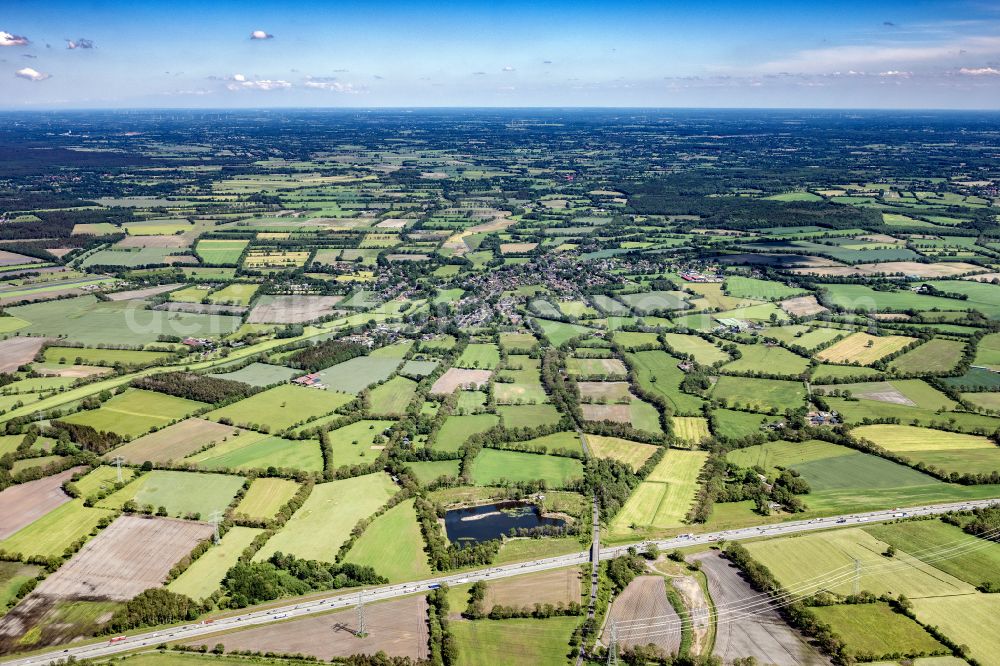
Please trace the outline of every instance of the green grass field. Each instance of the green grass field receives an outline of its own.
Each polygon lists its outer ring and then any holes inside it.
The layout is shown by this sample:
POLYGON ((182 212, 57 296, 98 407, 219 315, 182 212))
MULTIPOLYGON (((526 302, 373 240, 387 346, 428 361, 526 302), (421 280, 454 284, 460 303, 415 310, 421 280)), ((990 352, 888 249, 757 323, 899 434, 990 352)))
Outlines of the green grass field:
POLYGON ((209 596, 219 587, 227 572, 236 562, 243 551, 262 530, 236 526, 229 529, 218 544, 214 545, 200 557, 186 570, 166 587, 172 592, 182 594, 199 601, 209 596))
POLYGON ((782 413, 787 408, 795 408, 802 405, 806 397, 806 390, 802 382, 754 378, 720 376, 712 391, 712 396, 718 400, 725 400, 729 406, 740 405, 758 411, 775 410, 782 413))
POLYGON ((278 386, 222 408, 208 413, 205 418, 217 421, 224 418, 231 420, 233 424, 258 424, 268 426, 272 432, 286 429, 311 417, 321 416, 330 413, 351 400, 349 395, 286 384, 278 386))
POLYGON ((566 487, 571 480, 583 478, 583 466, 579 460, 572 458, 488 449, 483 449, 476 457, 472 465, 471 477, 476 485, 496 485, 502 480, 517 482, 521 481, 544 480, 550 488, 566 487))
POLYGON ((791 377, 800 375, 806 371, 809 366, 809 360, 778 346, 769 346, 762 344, 740 345, 739 350, 743 356, 738 359, 722 366, 722 370, 737 373, 750 373, 757 372, 765 374, 791 377))
POLYGON ((371 390, 370 396, 371 413, 381 415, 402 415, 415 394, 417 383, 414 381, 401 376, 397 376, 371 390))
POLYGON ((0 604, 3 608, 13 599, 21 586, 29 580, 36 577, 41 570, 41 568, 35 565, 29 565, 18 562, 0 562, 0 604))
POLYGON ((635 471, 644 464, 656 451, 658 447, 654 445, 635 442, 619 438, 588 434, 586 438, 592 456, 598 458, 610 458, 628 464, 635 471))
POLYGON ((206 239, 198 242, 195 246, 195 252, 202 260, 206 264, 210 265, 233 266, 237 264, 242 253, 249 241, 245 240, 228 240, 206 239))
POLYGON ((650 345, 660 346, 657 334, 653 333, 645 332, 615 331, 613 338, 614 342, 620 345, 627 350, 629 350, 650 345))
POLYGON ((406 465, 412 472, 417 481, 422 484, 429 484, 441 476, 448 476, 457 477, 460 472, 460 460, 443 460, 441 461, 432 461, 410 462, 406 465))
POLYGON ((663 336, 668 346, 679 355, 690 355, 699 363, 705 365, 711 365, 717 362, 729 360, 729 355, 713 344, 697 336, 672 333, 665 333, 663 336))
POLYGON ((883 554, 890 545, 877 539, 861 528, 847 528, 830 531, 798 535, 747 543, 746 547, 756 560, 768 567, 786 589, 807 587, 827 589, 838 594, 850 594, 854 586, 855 559, 860 562, 860 589, 877 594, 904 594, 912 599, 924 597, 972 594, 974 587, 929 565, 899 550, 891 563, 893 567, 886 567, 887 559, 883 554))
POLYGON ((375 460, 381 453, 380 445, 375 445, 375 439, 383 434, 386 429, 393 425, 394 421, 382 420, 366 420, 358 421, 346 426, 328 432, 332 455, 331 459, 334 467, 369 463, 375 460))
MULTIPOLYGON (((113 488, 118 479, 118 471, 114 466, 103 465, 94 469, 78 480, 75 484, 81 496, 85 498, 106 489, 113 488)), ((136 472, 133 468, 123 467, 121 471, 123 482, 129 482, 134 476, 136 472)))
POLYGON ((537 339, 531 333, 500 333, 500 346, 509 353, 524 352, 529 352, 539 345, 537 339))
POLYGON ((609 528, 610 538, 632 537, 638 532, 647 532, 680 527, 691 506, 698 488, 698 476, 709 454, 701 451, 685 451, 673 449, 669 451, 644 481, 639 485, 613 520, 609 528))
POLYGON ((8 314, 30 322, 30 326, 21 330, 22 334, 62 337, 67 340, 94 346, 108 342, 108 331, 114 331, 115 343, 126 345, 144 345, 157 342, 159 335, 176 335, 182 337, 216 337, 230 334, 241 325, 240 317, 151 310, 137 310, 130 301, 99 301, 95 296, 87 295, 74 298, 40 302, 5 309, 8 314))
POLYGON ((75 499, 58 507, 0 542, 0 550, 10 553, 19 553, 24 557, 61 557, 66 548, 78 539, 90 533, 101 519, 111 513, 105 509, 84 507, 82 499, 75 499))
POLYGON ((334 365, 319 372, 320 379, 328 388, 328 392, 341 392, 351 394, 356 394, 372 384, 386 380, 398 369, 402 362, 399 358, 382 358, 370 355, 357 357, 341 363, 334 365))
POLYGON ((888 450, 902 455, 915 462, 921 462, 949 472, 966 473, 989 473, 1000 469, 1000 449, 991 440, 981 436, 956 433, 904 425, 879 424, 854 428, 851 432, 854 436, 867 439, 888 450))
POLYGON ((472 343, 467 345, 458 359, 455 363, 456 367, 464 368, 487 369, 493 369, 497 367, 500 361, 499 350, 495 344, 489 344, 472 343))
POLYGON ((208 297, 209 301, 214 304, 224 304, 242 306, 248 306, 259 288, 259 285, 254 283, 233 283, 217 291, 212 292, 208 297))
POLYGON ((996 586, 1000 584, 1000 544, 965 533, 961 528, 936 520, 924 520, 899 523, 878 525, 865 528, 872 536, 914 556, 932 566, 974 586, 989 582, 996 586), (941 557, 941 552, 947 552, 949 557, 941 557))
POLYGON ((880 658, 901 654, 920 654, 949 653, 948 649, 934 638, 916 622, 903 614, 895 612, 887 603, 840 605, 811 608, 812 612, 820 621, 830 625, 833 631, 845 641, 847 654, 873 655, 880 658))
POLYGON ((747 298, 761 300, 779 300, 805 294, 806 290, 790 287, 780 282, 740 276, 732 276, 727 278, 724 284, 725 291, 731 296, 737 298, 747 298))
POLYGON ((578 325, 547 319, 534 318, 530 320, 539 327, 542 333, 549 341, 553 346, 559 346, 573 338, 593 333, 593 329, 578 325))
POLYGON ((799 346, 810 350, 825 343, 840 337, 846 336, 849 332, 842 330, 820 326, 812 328, 806 325, 786 325, 788 326, 769 327, 761 334, 766 338, 772 338, 785 343, 799 346))
POLYGON ((702 417, 672 417, 673 434, 681 440, 690 444, 697 444, 711 436, 708 424, 708 420, 702 417))
POLYGON ((685 373, 678 368, 679 360, 663 351, 643 351, 625 355, 628 363, 635 368, 639 384, 642 389, 663 397, 678 415, 691 415, 700 414, 703 401, 700 397, 681 392, 679 387, 685 373))
POLYGON ((213 373, 209 376, 240 382, 259 387, 268 386, 289 380, 303 372, 301 371, 277 365, 256 362, 236 371, 228 372, 213 373))
POLYGON ((186 461, 196 463, 200 468, 209 469, 240 471, 256 469, 265 470, 270 467, 317 472, 323 470, 323 461, 318 441, 310 439, 304 440, 290 440, 273 436, 263 439, 249 442, 237 437, 217 444, 213 447, 185 459, 186 461))
POLYGON ((715 409, 713 413, 717 426, 716 436, 734 439, 738 439, 762 432, 761 428, 762 424, 775 421, 778 417, 768 417, 760 414, 722 409, 715 409))
POLYGON ((917 617, 921 622, 938 627, 943 633, 958 644, 968 646, 972 657, 982 664, 994 666, 1000 662, 1000 633, 995 630, 997 617, 1000 616, 1000 594, 971 594, 960 596, 914 599, 914 609, 917 617))
POLYGON ((299 486, 296 482, 286 479, 278 478, 260 477, 255 479, 235 510, 235 514, 242 514, 254 519, 269 520, 275 517, 279 509, 291 499, 298 490, 299 486))
POLYGON ((125 350, 79 348, 51 346, 44 351, 44 362, 59 364, 75 364, 112 366, 117 363, 124 365, 134 365, 151 363, 171 356, 170 352, 125 350))
POLYGON ((358 521, 371 515, 399 490, 385 473, 375 473, 358 477, 316 485, 306 502, 292 517, 277 534, 273 536, 255 556, 255 561, 262 561, 279 551, 292 554, 301 558, 333 562, 340 547, 347 539, 358 521))
POLYGON ((939 338, 935 338, 894 359, 889 363, 889 367, 904 373, 916 373, 947 372, 956 366, 962 358, 966 344, 961 341, 939 338))
POLYGON ((980 340, 974 362, 974 365, 985 367, 995 371, 1000 371, 1000 333, 991 333, 986 335, 980 340))
POLYGON ((220 474, 159 470, 154 470, 143 475, 120 490, 99 502, 97 506, 117 509, 122 507, 126 501, 132 500, 140 506, 151 505, 155 508, 163 506, 171 517, 182 517, 188 514, 200 514, 204 520, 214 511, 224 511, 231 502, 244 482, 243 477, 220 474))
POLYGON ((553 404, 538 404, 536 405, 527 405, 499 406, 497 410, 501 417, 505 426, 509 428, 518 427, 537 427, 545 425, 553 425, 559 423, 561 416, 553 404))
POLYGON ((60 419, 64 422, 90 426, 99 431, 114 432, 122 436, 135 437, 144 434, 154 427, 168 425, 171 421, 180 419, 207 406, 203 403, 149 391, 136 389, 127 391, 104 402, 99 409, 73 413, 60 419))
POLYGON ((500 620, 454 621, 449 627, 458 648, 457 666, 520 666, 527 663, 536 666, 564 666, 568 663, 569 639, 580 620, 576 617, 561 617, 542 620, 522 619, 500 620))
POLYGON ((479 414, 481 415, 448 416, 439 431, 432 447, 437 450, 448 451, 458 451, 461 446, 471 435, 487 431, 499 423, 499 416, 491 414, 479 414))
POLYGON ((414 507, 414 500, 410 499, 400 503, 375 520, 357 540, 345 558, 346 562, 374 567, 375 571, 389 579, 390 583, 418 580, 430 577, 432 573, 424 548, 424 543, 414 507))

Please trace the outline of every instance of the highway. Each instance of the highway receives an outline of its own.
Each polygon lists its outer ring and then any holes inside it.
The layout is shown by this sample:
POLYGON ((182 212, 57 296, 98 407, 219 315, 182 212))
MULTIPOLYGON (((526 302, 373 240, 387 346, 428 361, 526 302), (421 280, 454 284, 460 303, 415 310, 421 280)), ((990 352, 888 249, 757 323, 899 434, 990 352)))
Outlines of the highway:
MULTIPOLYGON (((80 659, 92 659, 154 646, 166 642, 185 641, 226 630, 241 629, 337 609, 354 607, 358 603, 359 590, 355 589, 323 598, 313 599, 266 610, 257 610, 156 631, 136 634, 116 639, 59 649, 24 657, 6 658, 2 663, 12 666, 48 664, 71 656, 80 659)), ((642 551, 651 543, 655 543, 661 550, 708 544, 725 540, 744 540, 768 536, 777 536, 916 516, 939 514, 954 510, 964 510, 996 504, 1000 501, 991 499, 903 508, 789 522, 710 533, 684 535, 664 540, 627 544, 599 549, 599 558, 612 558, 624 553, 632 546, 642 551)), ((590 552, 584 552, 442 576, 416 582, 371 588, 362 591, 365 603, 394 598, 427 591, 443 584, 461 584, 484 580, 490 580, 582 564, 590 561, 590 552)))

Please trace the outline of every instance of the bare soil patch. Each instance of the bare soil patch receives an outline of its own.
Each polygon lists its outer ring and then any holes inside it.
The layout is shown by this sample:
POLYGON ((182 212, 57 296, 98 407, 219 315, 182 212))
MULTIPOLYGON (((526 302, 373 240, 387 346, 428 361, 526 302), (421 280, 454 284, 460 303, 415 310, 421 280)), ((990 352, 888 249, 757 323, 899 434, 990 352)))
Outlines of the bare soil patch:
MULTIPOLYGON (((857 385, 851 385, 849 389, 853 397, 882 402, 909 406, 913 407, 917 406, 916 403, 906 396, 890 383, 886 382, 872 382, 868 387, 859 389, 857 385)), ((844 389, 845 385, 828 385, 824 386, 814 386, 813 389, 822 389, 829 393, 838 389, 844 389)))
POLYGON ((868 275, 902 273, 908 275, 917 275, 921 277, 948 277, 983 270, 981 266, 960 262, 954 262, 926 264, 918 262, 899 261, 897 262, 890 262, 867 264, 859 264, 854 267, 868 275))
POLYGON ((71 499, 62 489, 62 484, 71 478, 74 473, 85 468, 77 467, 51 476, 8 487, 0 493, 0 539, 5 539, 71 499))
POLYGON ((615 404, 611 405, 595 404, 582 404, 581 408, 584 419, 590 421, 611 421, 623 423, 628 423, 631 419, 630 408, 628 404, 619 405, 615 404))
POLYGON ((191 240, 183 235, 151 235, 149 236, 128 236, 115 245, 116 247, 133 248, 139 247, 166 248, 185 248, 189 247, 191 240))
MULTIPOLYGON (((174 290, 182 286, 180 283, 161 285, 139 289, 107 294, 109 300, 116 301, 138 299, 144 299, 174 290)), ((139 239, 149 237, 128 237, 139 239)))
POLYGON ((248 323, 304 323, 335 312, 335 306, 344 298, 340 296, 279 295, 269 299, 261 299, 251 312, 247 320, 248 323))
POLYGON ((451 368, 435 381, 431 389, 431 394, 445 395, 450 394, 459 388, 472 386, 478 389, 486 384, 492 375, 492 371, 471 369, 451 368))
POLYGON ((217 304, 188 303, 182 302, 166 302, 151 309, 168 311, 185 312, 200 314, 208 314, 241 315, 248 311, 248 307, 217 304))
POLYGON ((0 372, 7 373, 16 371, 18 367, 31 362, 38 351, 51 338, 41 337, 13 337, 6 340, 0 340, 0 372))
POLYGON ((112 372, 111 368, 101 366, 83 365, 71 365, 67 366, 35 366, 35 369, 41 374, 49 376, 57 376, 71 378, 82 378, 112 372))
POLYGON ((629 647, 653 643, 669 653, 676 653, 680 646, 681 634, 680 619, 667 599, 665 581, 661 576, 637 576, 613 602, 608 614, 602 636, 602 642, 606 645, 610 644, 612 623, 617 623, 617 637, 620 645, 629 647))
POLYGON ((524 243, 504 243, 500 244, 501 254, 521 254, 530 252, 538 246, 538 242, 528 242, 524 243))
POLYGON ((808 316, 827 311, 827 308, 818 303, 814 295, 809 295, 785 300, 780 303, 780 307, 786 312, 791 315, 798 316, 808 316))
POLYGON ((332 613, 284 622, 237 632, 218 635, 188 643, 211 647, 221 642, 227 651, 238 650, 284 653, 301 653, 311 655, 325 661, 357 654, 373 655, 380 651, 391 657, 408 657, 415 660, 427 659, 427 604, 425 595, 417 595, 365 606, 366 637, 357 637, 357 614, 353 608, 332 613))
POLYGON ((212 443, 217 443, 228 437, 232 437, 237 433, 245 432, 238 428, 196 418, 191 418, 172 425, 128 443, 109 453, 109 458, 120 454, 128 463, 139 464, 148 461, 163 463, 170 461, 178 461, 212 443))
POLYGON ((628 402, 632 398, 628 382, 576 382, 578 387, 583 401, 597 402, 605 398, 609 402, 628 402))
POLYGON ((211 536, 213 528, 205 523, 165 518, 151 518, 123 515, 90 541, 56 572, 47 578, 36 589, 36 594, 64 599, 127 601, 146 589, 160 586, 174 564, 187 554, 201 541, 211 536))
POLYGON ((379 228, 400 229, 404 228, 409 220, 401 218, 387 218, 377 223, 375 227, 379 228))
POLYGON ((762 663, 784 666, 812 666, 825 665, 831 663, 783 621, 767 595, 755 591, 741 576, 740 572, 716 552, 695 555, 708 577, 710 594, 716 606, 718 614, 716 639, 713 654, 728 662, 736 658, 752 656, 762 663))
POLYGON ((565 569, 560 569, 499 580, 489 583, 483 606, 487 611, 496 605, 520 607, 526 606, 533 607, 535 603, 550 604, 581 602, 581 578, 579 568, 572 567, 565 569))
POLYGON ((4 250, 0 250, 0 266, 7 266, 31 263, 41 263, 41 259, 4 250))
POLYGON ((993 272, 989 273, 985 273, 961 278, 967 280, 973 280, 981 282, 992 282, 996 280, 1000 282, 1000 272, 993 272))

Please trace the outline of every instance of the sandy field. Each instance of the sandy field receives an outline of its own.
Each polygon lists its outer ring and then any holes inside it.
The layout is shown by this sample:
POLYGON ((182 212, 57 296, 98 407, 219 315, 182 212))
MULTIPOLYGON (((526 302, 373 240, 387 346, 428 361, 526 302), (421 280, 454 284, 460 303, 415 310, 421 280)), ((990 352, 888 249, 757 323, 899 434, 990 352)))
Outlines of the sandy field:
POLYGON ((492 375, 492 371, 486 370, 482 370, 451 368, 435 381, 431 389, 431 394, 445 395, 450 394, 460 387, 472 386, 479 388, 485 385, 489 380, 492 375))

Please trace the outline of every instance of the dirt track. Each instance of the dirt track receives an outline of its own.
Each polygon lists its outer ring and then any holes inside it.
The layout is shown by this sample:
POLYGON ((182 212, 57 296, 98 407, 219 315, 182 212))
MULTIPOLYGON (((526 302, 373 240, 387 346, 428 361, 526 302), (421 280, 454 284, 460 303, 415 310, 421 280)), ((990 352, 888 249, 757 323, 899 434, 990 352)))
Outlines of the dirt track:
POLYGON ((783 621, 766 596, 755 591, 741 576, 738 570, 716 552, 694 555, 694 559, 700 560, 709 582, 709 590, 718 613, 717 633, 713 654, 728 662, 737 658, 752 656, 762 663, 780 666, 810 666, 827 665, 831 663, 783 621))
POLYGON ((5 539, 18 531, 71 499, 61 488, 63 482, 69 480, 73 473, 84 468, 78 467, 47 477, 10 487, 0 492, 0 539, 5 539))
POLYGON ((366 638, 357 637, 357 612, 352 609, 225 634, 218 635, 188 643, 192 645, 205 645, 210 648, 221 642, 227 651, 238 650, 284 653, 303 653, 328 661, 335 657, 344 657, 355 654, 374 654, 381 651, 392 657, 409 657, 413 659, 425 659, 429 656, 427 646, 427 602, 423 594, 365 606, 366 638))

